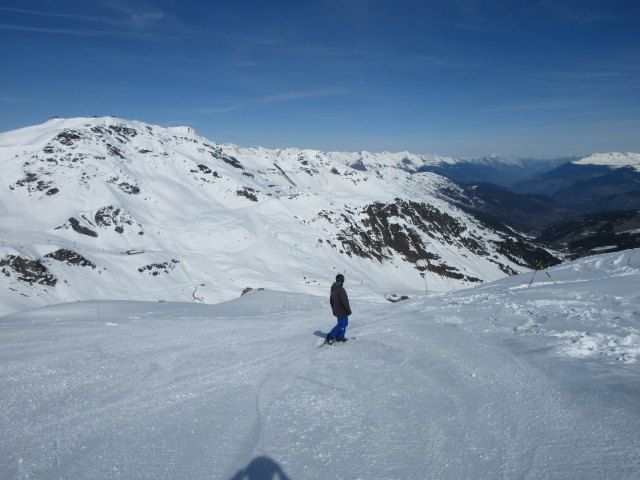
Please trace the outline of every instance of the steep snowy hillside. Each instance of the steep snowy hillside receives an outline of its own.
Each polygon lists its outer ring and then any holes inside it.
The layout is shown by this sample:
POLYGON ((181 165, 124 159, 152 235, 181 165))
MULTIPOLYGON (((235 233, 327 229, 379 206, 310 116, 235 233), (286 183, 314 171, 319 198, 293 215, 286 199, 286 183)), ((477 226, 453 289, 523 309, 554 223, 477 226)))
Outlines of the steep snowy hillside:
POLYGON ((326 154, 328 158, 335 162, 350 166, 359 170, 373 170, 390 167, 397 168, 413 173, 418 172, 426 167, 431 166, 453 165, 459 163, 457 159, 435 155, 420 155, 407 152, 401 152, 393 153, 389 152, 375 153, 363 151, 351 153, 341 152, 330 152, 326 154))
POLYGON ((640 471, 640 383, 640 249, 582 259, 550 269, 555 284, 545 275, 523 274, 462 291, 416 297, 404 302, 383 305, 360 298, 346 279, 353 309, 346 344, 318 348, 332 323, 325 293, 322 297, 273 291, 256 292, 219 305, 145 302, 73 302, 0 317, 0 479, 59 479, 248 480, 261 479, 461 479, 636 480, 640 471))
POLYGON ((51 119, 47 123, 0 135, 0 159, 3 171, 0 205, 3 222, 0 228, 0 292, 3 313, 63 301, 97 299, 169 300, 215 302, 236 297, 246 288, 274 288, 311 293, 322 291, 338 272, 345 272, 363 292, 381 299, 386 295, 432 290, 450 290, 520 272, 539 259, 551 265, 555 258, 504 226, 491 226, 452 206, 449 197, 465 194, 455 184, 440 176, 428 173, 413 175, 393 167, 359 171, 336 159, 336 155, 307 150, 282 150, 250 149, 212 143, 188 128, 165 128, 110 117, 102 118, 51 119))

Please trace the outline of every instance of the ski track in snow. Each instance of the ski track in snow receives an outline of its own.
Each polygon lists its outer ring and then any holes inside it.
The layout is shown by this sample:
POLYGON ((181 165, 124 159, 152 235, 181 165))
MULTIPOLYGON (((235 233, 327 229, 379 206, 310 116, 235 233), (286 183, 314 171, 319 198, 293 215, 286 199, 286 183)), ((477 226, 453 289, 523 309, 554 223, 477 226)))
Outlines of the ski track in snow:
POLYGON ((130 302, 84 302, 56 305, 0 318, 0 479, 94 479, 117 478, 154 479, 424 479, 636 479, 640 470, 639 344, 640 312, 640 249, 565 264, 552 270, 556 285, 541 276, 527 289, 531 275, 521 275, 465 291, 419 297, 395 304, 382 305, 351 298, 353 310, 348 333, 357 339, 331 347, 317 348, 333 324, 326 298, 262 290, 219 305, 130 302))

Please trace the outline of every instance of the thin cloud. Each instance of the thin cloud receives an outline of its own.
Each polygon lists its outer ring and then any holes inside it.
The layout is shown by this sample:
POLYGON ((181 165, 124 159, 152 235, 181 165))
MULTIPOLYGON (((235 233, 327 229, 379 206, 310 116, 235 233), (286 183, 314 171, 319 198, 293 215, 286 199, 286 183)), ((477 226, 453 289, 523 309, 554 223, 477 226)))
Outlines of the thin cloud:
POLYGON ((103 3, 118 16, 102 16, 67 13, 6 7, 0 7, 0 11, 11 12, 26 15, 68 20, 120 27, 122 30, 114 31, 91 29, 35 27, 24 25, 17 25, 1 24, 0 28, 7 30, 27 31, 58 34, 85 36, 139 35, 143 32, 154 32, 160 29, 167 31, 174 30, 178 31, 185 30, 178 23, 171 19, 162 11, 156 9, 144 10, 135 10, 124 4, 112 2, 103 3))
POLYGON ((207 107, 196 110, 194 113, 199 114, 217 114, 229 112, 242 109, 245 107, 242 105, 232 105, 234 106, 218 107, 207 107))
POLYGON ((24 9, 4 7, 0 7, 0 10, 37 16, 42 16, 54 18, 60 18, 74 20, 78 20, 90 22, 114 25, 121 25, 123 20, 109 19, 111 18, 93 16, 62 13, 44 11, 40 11, 24 9))
POLYGON ((145 10, 136 10, 130 7, 127 3, 109 1, 105 3, 108 7, 124 16, 123 22, 128 25, 137 28, 143 28, 154 27, 166 19, 165 13, 157 9, 145 10))
POLYGON ((235 67, 244 68, 252 68, 261 66, 259 63, 247 61, 243 61, 245 62, 238 62, 234 64, 235 67))
POLYGON ((498 106, 485 109, 482 110, 486 112, 503 113, 511 113, 526 112, 545 111, 558 110, 573 109, 593 105, 593 102, 573 102, 559 101, 557 102, 539 102, 523 104, 518 104, 498 106))
POLYGON ((13 104, 30 103, 35 101, 34 99, 30 98, 22 98, 10 96, 2 96, 4 97, 0 97, 0 103, 7 104, 13 104))
POLYGON ((112 34, 122 34, 127 32, 89 31, 81 30, 59 29, 38 27, 34 27, 0 24, 0 29, 4 30, 23 31, 29 32, 48 33, 67 35, 84 36, 92 36, 94 37, 112 34))
POLYGON ((291 92, 263 97, 254 101, 258 103, 270 103, 319 97, 341 95, 345 93, 344 89, 324 89, 322 90, 295 92, 291 92))
POLYGON ((347 91, 343 89, 322 89, 318 90, 281 93, 258 98, 249 99, 232 105, 216 107, 205 107, 197 110, 193 113, 204 114, 213 114, 224 113, 249 108, 256 105, 263 104, 271 104, 313 98, 343 95, 347 91))

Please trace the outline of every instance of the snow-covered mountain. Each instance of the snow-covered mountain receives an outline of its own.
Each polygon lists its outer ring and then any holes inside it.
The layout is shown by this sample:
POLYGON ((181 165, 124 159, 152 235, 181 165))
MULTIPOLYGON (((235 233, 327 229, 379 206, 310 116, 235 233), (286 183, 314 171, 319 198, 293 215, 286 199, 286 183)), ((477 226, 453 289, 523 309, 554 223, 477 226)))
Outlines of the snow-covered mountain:
POLYGON ((597 165, 606 166, 612 168, 621 168, 628 167, 640 172, 640 154, 628 152, 624 153, 612 152, 613 153, 599 154, 594 154, 572 162, 577 165, 597 165))
POLYGON ((421 155, 408 152, 387 152, 375 153, 364 151, 359 152, 329 152, 325 155, 331 160, 351 167, 360 170, 373 170, 383 168, 393 167, 412 172, 418 172, 429 166, 439 166, 449 164, 456 164, 460 161, 451 157, 446 157, 435 155, 421 155))
POLYGON ((368 301, 353 292, 348 343, 318 348, 332 323, 326 297, 273 291, 255 292, 218 305, 117 301, 76 302, 25 311, 0 318, 0 477, 4 480, 37 479, 269 480, 302 479, 459 479, 636 480, 640 471, 639 440, 640 422, 640 248, 571 262, 549 269, 555 284, 543 272, 522 274, 460 291, 418 297, 395 304, 368 301))
POLYGON ((597 212, 609 210, 640 210, 640 153, 608 153, 606 154, 596 154, 573 161, 535 177, 515 184, 512 188, 513 192, 544 195, 563 205, 574 207, 583 213, 597 212))
POLYGON ((427 289, 443 291, 492 280, 522 271, 538 260, 553 264, 554 257, 503 225, 484 222, 452 205, 451 198, 469 194, 447 179, 432 173, 411 174, 396 167, 397 156, 383 154, 366 156, 364 162, 375 161, 376 168, 357 169, 353 155, 294 149, 272 150, 215 144, 188 128, 166 128, 109 117, 99 118, 52 119, 46 123, 0 135, 0 159, 3 171, 0 206, 2 218, 0 254, 2 313, 62 301, 106 298, 214 302, 236 297, 246 288, 278 288, 296 292, 319 293, 341 271, 364 293, 380 298, 427 289))

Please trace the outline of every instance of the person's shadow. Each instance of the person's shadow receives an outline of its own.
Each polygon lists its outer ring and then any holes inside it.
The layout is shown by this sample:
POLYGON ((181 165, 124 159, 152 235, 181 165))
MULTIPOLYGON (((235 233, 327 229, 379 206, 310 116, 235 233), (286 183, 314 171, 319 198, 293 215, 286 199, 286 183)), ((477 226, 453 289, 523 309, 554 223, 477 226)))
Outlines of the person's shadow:
POLYGON ((277 463, 269 457, 261 456, 253 459, 245 469, 236 473, 230 480, 291 480, 277 463))

